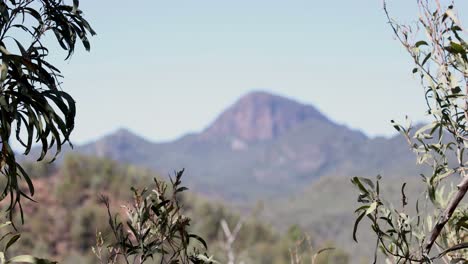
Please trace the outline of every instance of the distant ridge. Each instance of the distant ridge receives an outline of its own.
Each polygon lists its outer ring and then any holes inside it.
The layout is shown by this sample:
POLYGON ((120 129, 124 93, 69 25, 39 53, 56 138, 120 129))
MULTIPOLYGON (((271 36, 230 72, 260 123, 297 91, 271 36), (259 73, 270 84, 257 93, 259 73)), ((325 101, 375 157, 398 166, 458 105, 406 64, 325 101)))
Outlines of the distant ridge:
MULTIPOLYGON (((72 151, 82 154, 109 158, 120 162, 129 163, 149 168, 164 175, 183 168, 187 171, 185 180, 192 190, 238 202, 284 196, 297 192, 318 178, 330 176, 344 177, 359 176, 373 177, 379 174, 386 176, 407 176, 418 175, 421 171, 416 165, 416 160, 414 155, 400 136, 389 138, 369 138, 361 132, 333 122, 311 105, 306 105, 287 98, 263 92, 252 92, 242 97, 220 115, 213 123, 200 133, 190 134, 170 142, 158 143, 151 142, 125 129, 121 129, 96 141, 77 147, 72 151)), ((38 148, 35 153, 41 153, 38 148)))
POLYGON ((90 155, 109 158, 119 161, 132 160, 140 160, 147 156, 146 150, 155 144, 145 139, 126 128, 121 128, 112 133, 103 137, 94 142, 79 147, 79 152, 90 155))
POLYGON ((247 141, 258 141, 274 139, 300 124, 308 120, 316 120, 327 121, 327 118, 314 107, 309 105, 302 104, 288 98, 260 91, 256 91, 248 94, 242 97, 224 112, 200 135, 205 138, 222 137, 231 137, 247 141))

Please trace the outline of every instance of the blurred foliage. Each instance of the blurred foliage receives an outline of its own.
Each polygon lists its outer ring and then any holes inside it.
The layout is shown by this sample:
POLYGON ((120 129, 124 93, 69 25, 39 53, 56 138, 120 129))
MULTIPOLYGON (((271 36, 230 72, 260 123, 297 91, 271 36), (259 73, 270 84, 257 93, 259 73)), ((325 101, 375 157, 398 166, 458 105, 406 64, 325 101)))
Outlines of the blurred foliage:
POLYGON ((57 168, 55 164, 56 163, 52 163, 45 161, 36 162, 24 161, 26 162, 21 162, 21 165, 28 175, 33 179, 40 177, 46 177, 53 176, 56 172, 57 174, 57 168))
POLYGON ((21 263, 44 264, 53 264, 58 262, 51 261, 44 259, 39 258, 29 255, 24 255, 10 256, 12 255, 9 249, 17 243, 21 238, 21 234, 13 229, 12 222, 7 221, 7 222, 0 224, 0 233, 1 235, 0 240, 0 244, 4 250, 0 252, 0 263, 10 264, 11 263, 21 263))
MULTIPOLYGON (((39 203, 29 203, 24 209, 30 219, 25 225, 18 227, 23 236, 10 251, 15 254, 23 254, 25 249, 43 258, 53 258, 63 263, 96 263, 96 259, 92 252, 91 248, 96 245, 96 232, 101 231, 102 238, 105 242, 112 243, 117 241, 108 225, 106 209, 101 200, 100 194, 109 197, 111 210, 118 214, 119 219, 127 219, 126 211, 120 204, 132 208, 134 204, 129 202, 134 198, 128 186, 135 186, 135 190, 142 190, 146 187, 154 185, 154 178, 161 182, 161 177, 147 170, 128 165, 120 164, 111 160, 73 155, 68 155, 61 167, 55 169, 52 175, 39 176, 33 180, 37 189, 36 198, 39 203)), ((242 227, 233 245, 237 260, 246 263, 275 264, 290 263, 290 250, 295 246, 298 239, 308 232, 298 226, 292 226, 289 232, 283 232, 269 225, 257 214, 241 214, 230 206, 189 192, 178 193, 181 213, 192 219, 188 231, 196 234, 205 239, 213 258, 220 263, 227 263, 225 244, 225 237, 220 224, 224 218, 230 227, 242 219, 242 227)), ((318 258, 316 264, 334 263, 335 259, 348 260, 348 255, 337 248, 318 258)), ((311 242, 314 250, 335 245, 321 242, 312 236, 311 242)), ((309 251, 303 251, 304 259, 309 255, 309 251)))

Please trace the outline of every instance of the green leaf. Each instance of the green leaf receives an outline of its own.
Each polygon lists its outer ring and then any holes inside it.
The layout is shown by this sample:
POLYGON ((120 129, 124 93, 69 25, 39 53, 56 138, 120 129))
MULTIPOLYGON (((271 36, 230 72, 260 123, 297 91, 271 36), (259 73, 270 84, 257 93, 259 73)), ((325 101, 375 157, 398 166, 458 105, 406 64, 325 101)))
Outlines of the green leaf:
POLYGON ((416 48, 417 47, 419 47, 425 45, 427 46, 429 44, 425 41, 422 40, 415 43, 416 48))
POLYGON ((374 212, 378 205, 378 201, 377 203, 376 201, 372 203, 367 210, 366 209, 365 215, 368 215, 374 212))
POLYGON ((439 125, 439 122, 435 121, 429 124, 425 125, 419 129, 414 133, 414 138, 416 138, 422 134, 424 134, 422 133, 428 130, 431 130, 439 125))
POLYGON ((366 214, 365 213, 361 213, 357 219, 356 220, 354 224, 353 231, 353 239, 356 243, 357 241, 358 243, 356 235, 358 226, 360 222, 366 214))
POLYGON ((21 255, 12 258, 7 261, 7 263, 19 263, 23 262, 30 263, 37 263, 35 257, 28 255, 21 255))
POLYGON ((188 238, 189 236, 189 238, 193 238, 199 241, 203 245, 205 249, 208 249, 208 246, 205 240, 199 236, 195 234, 189 234, 188 238))
POLYGON ((20 238, 20 234, 15 234, 15 236, 14 234, 7 243, 4 250, 6 252, 10 246, 11 246, 20 238))
POLYGON ((364 186, 361 182, 359 177, 353 177, 351 181, 354 185, 358 187, 363 193, 368 194, 369 192, 364 186))
POLYGON ((464 60, 466 61, 467 59, 466 53, 466 49, 460 44, 455 42, 450 42, 450 46, 445 47, 445 51, 446 50, 451 53, 456 54, 460 54, 462 55, 464 60))
POLYGON ((401 129, 399 125, 398 126, 394 120, 391 120, 391 123, 395 129, 396 129, 399 133, 401 129))
POLYGON ((432 53, 428 53, 423 60, 421 64, 421 66, 425 66, 424 65, 431 57, 432 53))
POLYGON ((72 12, 74 15, 77 11, 79 7, 79 1, 77 0, 73 0, 73 7, 72 12))
POLYGON ((362 182, 366 183, 373 191, 375 188, 375 186, 372 180, 371 180, 367 178, 361 177, 359 178, 362 182))
POLYGON ((366 211, 370 206, 371 205, 364 205, 360 207, 355 210, 355 213, 357 213, 364 210, 366 211))
POLYGON ((186 187, 179 187, 180 188, 177 188, 176 192, 179 193, 177 192, 182 192, 188 190, 188 188, 186 187))
POLYGON ((151 206, 151 210, 158 216, 160 215, 160 211, 161 207, 162 207, 166 205, 170 202, 169 200, 165 200, 163 201, 162 201, 156 205, 151 206))

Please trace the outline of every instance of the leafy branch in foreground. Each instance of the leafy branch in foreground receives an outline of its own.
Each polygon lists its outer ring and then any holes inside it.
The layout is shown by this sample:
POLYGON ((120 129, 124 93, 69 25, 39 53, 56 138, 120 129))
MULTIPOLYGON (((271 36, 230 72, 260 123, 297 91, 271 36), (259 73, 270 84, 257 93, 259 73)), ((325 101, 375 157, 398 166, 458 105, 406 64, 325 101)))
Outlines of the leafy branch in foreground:
POLYGON ((468 208, 461 202, 468 189, 466 150, 468 146, 468 133, 467 129, 468 113, 468 45, 463 38, 466 34, 455 12, 454 5, 443 7, 439 1, 418 0, 420 16, 416 27, 398 24, 391 19, 384 3, 384 10, 395 35, 413 59, 415 66, 412 73, 419 75, 423 87, 429 115, 433 117, 433 121, 414 132, 411 124, 404 126, 392 122, 395 128, 403 135, 418 158, 418 163, 430 167, 433 172, 429 175, 421 175, 426 188, 424 199, 429 201, 435 211, 427 207, 425 212, 420 212, 419 199, 416 203, 416 214, 413 218, 405 210, 408 203, 407 196, 404 191, 405 185, 402 186, 402 210, 397 210, 381 197, 378 178, 376 183, 368 179, 353 177, 353 182, 360 191, 359 202, 365 204, 356 210, 358 214, 354 230, 354 239, 357 226, 364 217, 369 218, 377 238, 377 246, 387 255, 399 262, 431 263, 435 260, 442 258, 451 263, 466 263, 468 256, 468 208), (455 177, 460 177, 459 184, 447 192, 443 191, 455 177), (439 253, 430 253, 434 246, 438 249, 439 253))
POLYGON ((22 221, 21 197, 31 198, 34 193, 34 187, 27 173, 18 163, 11 145, 11 140, 16 139, 24 149, 26 156, 30 151, 35 141, 42 147, 42 152, 38 160, 44 159, 49 149, 56 145, 55 157, 60 151, 62 145, 69 141, 70 134, 74 128, 75 110, 75 102, 71 96, 59 88, 62 77, 59 70, 48 60, 49 50, 42 42, 44 37, 49 33, 54 35, 57 42, 68 54, 66 59, 70 58, 74 51, 76 42, 80 40, 86 50, 91 49, 87 36, 96 34, 82 15, 78 0, 74 0, 72 4, 66 4, 64 0, 6 0, 0 2, 0 134, 1 145, 0 156, 0 172, 7 178, 0 200, 8 196, 10 200, 9 210, 11 219, 13 209, 19 204, 22 221), (29 194, 24 191, 20 185, 21 178, 27 182, 29 194))
POLYGON ((118 220, 118 215, 112 215, 109 200, 104 197, 103 201, 108 210, 109 222, 114 242, 105 247, 103 237, 98 232, 97 239, 97 245, 92 250, 101 263, 121 263, 118 261, 125 261, 125 263, 144 263, 149 260, 158 260, 162 263, 215 263, 212 259, 205 254, 201 253, 197 247, 193 247, 193 250, 189 250, 192 241, 197 241, 203 245, 204 250, 207 250, 207 244, 199 235, 189 233, 190 219, 182 215, 179 200, 179 194, 188 189, 180 184, 183 170, 176 173, 175 180, 171 179, 170 187, 164 182, 154 179, 155 187, 151 190, 146 189, 140 190, 132 188, 134 199, 132 206, 123 206, 128 218, 124 223, 118 220))

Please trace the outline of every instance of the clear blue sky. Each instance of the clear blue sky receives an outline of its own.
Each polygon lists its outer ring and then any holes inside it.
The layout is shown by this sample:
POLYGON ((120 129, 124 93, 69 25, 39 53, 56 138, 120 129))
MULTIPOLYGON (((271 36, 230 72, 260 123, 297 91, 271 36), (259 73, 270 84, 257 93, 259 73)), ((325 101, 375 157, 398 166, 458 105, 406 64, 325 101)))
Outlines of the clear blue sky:
MULTIPOLYGON (((393 118, 402 119, 406 114, 419 121, 424 115, 423 92, 416 79, 412 78, 410 59, 393 37, 382 10, 380 0, 334 1, 294 0, 235 0, 230 1, 210 0, 144 0, 132 2, 121 0, 81 0, 81 7, 99 35, 92 39, 92 53, 77 51, 70 62, 57 61, 65 76, 63 88, 76 98, 78 108, 77 127, 72 138, 74 143, 82 143, 104 135, 123 126, 151 140, 160 141, 174 139, 186 133, 199 131, 209 124, 224 109, 239 97, 247 92, 260 89, 287 96, 313 105, 337 122, 363 131, 372 136, 394 134, 389 122, 393 118)), ((395 17, 406 19, 416 18, 417 12, 413 1, 394 0, 388 3, 395 17)), ((459 2, 459 9, 468 11, 468 3, 459 2)))

